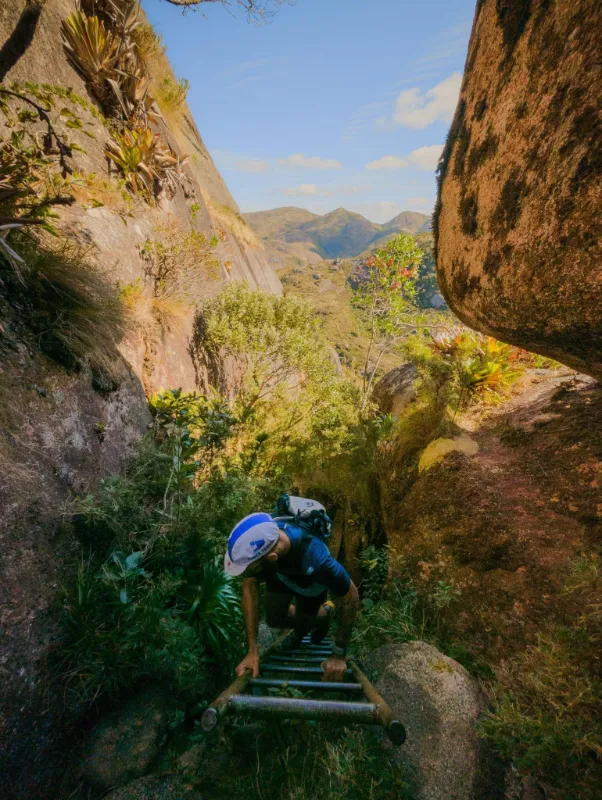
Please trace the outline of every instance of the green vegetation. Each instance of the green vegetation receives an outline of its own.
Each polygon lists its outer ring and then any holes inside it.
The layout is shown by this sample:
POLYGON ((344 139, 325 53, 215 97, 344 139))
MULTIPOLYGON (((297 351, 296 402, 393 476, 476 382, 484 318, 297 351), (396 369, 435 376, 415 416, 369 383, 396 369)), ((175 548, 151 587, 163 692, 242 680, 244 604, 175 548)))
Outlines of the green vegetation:
MULTIPOLYGON (((218 690, 214 676, 230 672, 241 646, 238 590, 221 572, 223 544, 235 521, 256 508, 270 508, 279 493, 292 487, 319 497, 359 530, 369 531, 369 546, 357 555, 363 570, 361 613, 352 645, 360 655, 387 642, 427 639, 481 678, 492 681, 492 669, 449 634, 448 615, 461 608, 463 591, 450 580, 437 577, 419 589, 415 565, 404 564, 399 555, 377 546, 383 502, 378 486, 394 470, 402 494, 416 478, 418 455, 432 439, 453 431, 456 413, 471 404, 495 401, 507 391, 531 356, 494 340, 455 327, 434 336, 407 322, 416 332, 408 338, 399 333, 402 350, 418 369, 418 397, 398 420, 380 415, 367 403, 362 413, 362 394, 351 374, 340 374, 312 307, 296 296, 271 296, 234 282, 198 308, 193 352, 228 359, 237 378, 233 400, 168 392, 152 399, 154 426, 142 442, 137 456, 124 477, 105 480, 96 494, 78 502, 72 522, 85 554, 76 582, 66 589, 65 617, 68 632, 59 667, 70 689, 86 702, 102 696, 115 699, 151 680, 169 686, 181 710, 163 764, 177 770, 177 753, 197 741, 200 734, 185 714, 218 690)), ((570 667, 580 632, 569 636, 570 649, 544 640, 491 684, 497 710, 484 723, 485 734, 520 766, 552 781, 559 798, 568 798, 548 765, 570 746, 569 767, 583 771, 599 744, 592 714, 600 687, 570 667), (551 685, 558 687, 558 707, 549 708, 551 685), (550 653, 559 670, 551 670, 550 653)), ((371 734, 291 722, 283 727, 294 743, 275 748, 262 728, 253 734, 253 749, 244 740, 245 725, 230 723, 232 736, 241 738, 234 789, 227 776, 210 774, 216 740, 211 741, 195 776, 233 796, 306 797, 310 785, 339 798, 407 796, 402 772, 392 764, 382 770, 384 756, 371 734)), ((386 313, 416 314, 414 281, 421 254, 414 242, 400 237, 374 256, 374 297, 368 284, 360 298, 370 298, 386 321, 386 313), (386 304, 389 291, 399 292, 400 309, 386 304)), ((201 238, 186 242, 175 229, 146 242, 142 249, 158 298, 186 288, 187 247, 199 246, 209 260, 213 244, 201 238)), ((578 592, 590 570, 582 570, 567 582, 567 591, 578 592)), ((135 302, 140 287, 134 284, 121 289, 123 303, 135 302)))
MULTIPOLYGON (((236 799, 256 797, 266 800, 304 800, 308 798, 327 797, 336 800, 382 800, 388 798, 411 800, 412 796, 405 781, 403 767, 395 761, 395 750, 384 750, 377 734, 370 729, 346 728, 325 723, 309 723, 300 721, 284 721, 281 725, 282 739, 276 744, 271 726, 258 726, 230 725, 228 731, 236 743, 234 759, 228 752, 229 769, 216 773, 214 765, 221 762, 223 744, 217 738, 210 740, 202 764, 190 776, 191 780, 199 780, 205 791, 236 799)), ((173 768, 174 760, 165 758, 165 766, 173 768)), ((207 738, 198 733, 191 741, 207 738)))
POLYGON ((75 199, 73 188, 73 171, 69 163, 74 151, 82 149, 68 138, 69 130, 78 129, 91 136, 79 113, 88 104, 71 91, 50 85, 12 83, 10 88, 0 88, 0 112, 9 135, 0 139, 0 231, 6 232, 0 238, 0 250, 19 275, 23 259, 6 241, 9 234, 26 226, 40 226, 51 234, 57 233, 50 222, 57 217, 56 206, 72 205, 75 199), (45 129, 43 136, 36 125, 43 122, 45 129), (62 104, 60 110, 55 109, 58 102, 62 104))
POLYGON ((370 395, 377 370, 384 355, 392 350, 408 335, 408 331, 416 331, 424 320, 418 318, 415 302, 415 282, 417 270, 423 254, 411 235, 401 234, 383 248, 375 251, 365 262, 365 274, 356 289, 353 300, 355 306, 365 312, 370 333, 362 374, 362 388, 365 405, 370 395))
POLYGON ((329 348, 322 337, 319 324, 309 304, 294 297, 279 297, 251 289, 244 283, 233 283, 203 307, 195 347, 229 356, 235 361, 238 378, 236 406, 242 420, 251 424, 258 438, 254 458, 272 463, 278 454, 278 460, 291 457, 301 448, 316 448, 332 455, 339 449, 355 417, 355 388, 337 373, 329 348))
POLYGON ((165 112, 178 110, 185 104, 190 82, 186 79, 173 79, 166 74, 161 81, 157 94, 157 100, 161 109, 165 112))
MULTIPOLYGON (((146 58, 156 54, 160 46, 151 47, 151 38, 146 27, 137 32, 139 8, 137 0, 124 0, 119 3, 83 3, 83 10, 74 12, 63 21, 62 34, 64 48, 73 65, 86 81, 90 89, 113 120, 116 129, 105 148, 105 154, 124 177, 127 187, 135 194, 139 194, 148 202, 152 202, 164 191, 173 195, 180 183, 184 163, 158 133, 152 133, 149 122, 158 120, 160 115, 150 88, 150 81, 146 58)), ((187 82, 174 82, 167 76, 161 86, 161 99, 170 109, 180 105, 186 100, 187 82)))
POLYGON ((165 189, 170 196, 174 194, 180 182, 181 171, 184 161, 178 157, 172 149, 161 142, 160 137, 148 128, 125 129, 121 134, 116 133, 105 147, 105 155, 118 169, 125 179, 127 185, 133 193, 143 196, 148 202, 152 202, 165 189))
POLYGON ((67 638, 58 667, 70 688, 86 703, 104 695, 113 696, 149 680, 161 680, 183 699, 197 699, 211 680, 210 666, 218 662, 232 667, 240 646, 238 598, 220 563, 224 538, 235 521, 263 501, 260 484, 245 476, 227 457, 224 451, 235 421, 221 401, 171 392, 155 397, 151 405, 155 420, 154 429, 141 443, 137 457, 124 477, 104 479, 97 494, 77 501, 73 525, 86 555, 74 585, 68 587, 65 605, 67 638))
MULTIPOLYGON (((241 365, 239 398, 232 406, 220 398, 167 392, 152 399, 154 427, 141 443, 138 455, 125 476, 104 480, 96 494, 77 502, 72 522, 85 554, 76 583, 67 589, 66 614, 68 633, 60 669, 71 689, 87 702, 102 695, 114 697, 148 679, 167 683, 182 701, 202 698, 218 663, 228 670, 239 655, 240 633, 237 596, 221 568, 224 542, 236 521, 254 509, 270 507, 283 489, 291 485, 293 465, 310 469, 318 452, 323 459, 338 452, 354 421, 353 391, 337 376, 310 309, 295 299, 270 296, 249 290, 244 284, 232 284, 203 308, 203 345, 231 355, 241 365)), ((136 287, 123 287, 126 295, 135 293, 136 287)))
POLYGON ((415 239, 418 246, 422 251, 423 255, 417 272, 416 281, 416 302, 419 307, 423 308, 427 308, 431 306, 431 300, 434 295, 439 292, 439 288, 436 276, 436 265, 434 253, 433 233, 427 232, 416 234, 415 239))
POLYGON ((218 275, 219 263, 214 255, 214 251, 219 241, 218 237, 207 238, 204 234, 183 229, 174 219, 167 223, 159 226, 155 230, 156 238, 146 240, 140 251, 146 265, 146 272, 153 285, 153 294, 156 299, 178 299, 189 304, 193 302, 193 284, 218 275))
POLYGON ((537 643, 511 659, 496 671, 497 683, 491 687, 496 707, 483 722, 482 731, 496 746, 504 757, 512 760, 519 768, 535 774, 541 781, 551 798, 562 800, 593 800, 598 797, 602 770, 602 722, 600 715, 602 700, 602 685, 596 669, 599 648, 600 608, 597 602, 602 572, 600 555, 595 553, 588 557, 584 556, 570 565, 563 593, 577 600, 580 614, 569 628, 550 624, 538 635, 537 643))

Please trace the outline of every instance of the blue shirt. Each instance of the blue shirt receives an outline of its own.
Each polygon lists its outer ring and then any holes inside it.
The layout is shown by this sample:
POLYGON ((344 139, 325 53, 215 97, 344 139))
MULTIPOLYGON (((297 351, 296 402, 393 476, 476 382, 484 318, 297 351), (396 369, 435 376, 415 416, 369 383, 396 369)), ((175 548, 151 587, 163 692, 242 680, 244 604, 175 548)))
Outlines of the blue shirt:
POLYGON ((289 538, 291 545, 289 552, 278 561, 277 577, 292 591, 303 596, 312 597, 328 591, 335 596, 343 597, 349 591, 351 579, 344 567, 333 558, 324 542, 318 537, 311 536, 295 525, 277 521, 278 525, 289 538))

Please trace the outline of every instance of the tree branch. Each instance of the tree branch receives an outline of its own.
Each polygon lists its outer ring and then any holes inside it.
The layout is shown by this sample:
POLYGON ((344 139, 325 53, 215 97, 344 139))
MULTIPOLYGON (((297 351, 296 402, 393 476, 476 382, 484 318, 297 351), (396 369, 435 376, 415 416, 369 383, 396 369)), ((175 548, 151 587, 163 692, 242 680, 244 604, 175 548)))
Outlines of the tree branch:
POLYGON ((41 121, 45 123, 47 127, 46 141, 46 149, 51 149, 53 138, 56 144, 59 154, 59 162, 62 168, 62 177, 66 178, 67 174, 72 174, 74 170, 67 164, 66 157, 72 158, 73 154, 71 147, 65 143, 57 133, 45 108, 26 96, 14 91, 0 87, 0 93, 17 98, 35 108, 41 121))
MULTIPOLYGON (((285 3, 294 4, 295 0, 235 0, 236 4, 242 8, 246 12, 248 19, 256 24, 261 24, 267 22, 277 11, 280 6, 285 3)), ((219 3, 228 8, 233 4, 229 0, 164 0, 170 4, 184 8, 196 7, 206 3, 219 3)))

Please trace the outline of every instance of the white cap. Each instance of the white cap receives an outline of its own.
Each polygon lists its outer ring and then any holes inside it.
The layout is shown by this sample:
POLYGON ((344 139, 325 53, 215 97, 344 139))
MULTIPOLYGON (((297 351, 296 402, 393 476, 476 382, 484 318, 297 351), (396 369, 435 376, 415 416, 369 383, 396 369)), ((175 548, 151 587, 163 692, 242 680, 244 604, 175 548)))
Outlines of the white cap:
POLYGON ((247 566, 268 553, 279 539, 280 531, 279 527, 268 513, 253 513, 241 520, 233 529, 228 540, 228 548, 224 558, 224 571, 231 576, 237 576, 243 573, 247 566))

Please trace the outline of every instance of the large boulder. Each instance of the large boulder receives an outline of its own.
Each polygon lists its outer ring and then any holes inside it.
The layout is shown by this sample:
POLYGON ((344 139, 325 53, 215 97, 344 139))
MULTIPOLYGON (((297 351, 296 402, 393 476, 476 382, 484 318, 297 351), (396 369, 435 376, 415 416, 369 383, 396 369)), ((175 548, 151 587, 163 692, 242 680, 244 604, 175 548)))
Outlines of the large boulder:
POLYGON ((503 769, 490 752, 485 742, 478 737, 475 724, 486 707, 486 701, 477 683, 463 667, 425 642, 416 641, 403 644, 384 645, 364 660, 367 670, 378 675, 375 685, 406 727, 407 739, 396 755, 407 766, 409 780, 417 800, 502 800, 504 793, 503 769))
POLYGON ((87 784, 101 791, 122 785, 149 772, 164 740, 173 704, 165 694, 151 688, 138 693, 117 710, 102 718, 94 728, 86 745, 82 768, 82 775, 87 784))
POLYGON ((602 4, 588 0, 478 0, 459 102, 440 164, 440 190, 434 221, 439 286, 451 309, 470 327, 558 360, 595 377, 602 377, 602 227, 600 219, 602 156, 602 130, 599 97, 600 35, 602 24, 602 4))
POLYGON ((416 387, 418 376, 417 368, 411 363, 406 363, 387 372, 378 382, 374 388, 372 398, 382 413, 398 416, 404 411, 406 407, 416 399, 417 393, 416 387))

